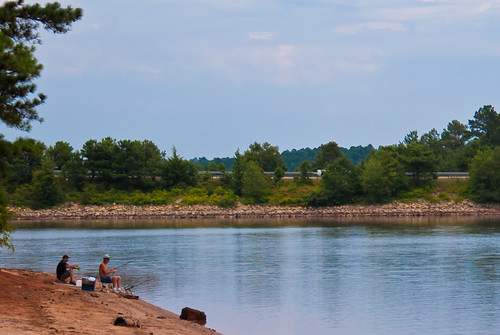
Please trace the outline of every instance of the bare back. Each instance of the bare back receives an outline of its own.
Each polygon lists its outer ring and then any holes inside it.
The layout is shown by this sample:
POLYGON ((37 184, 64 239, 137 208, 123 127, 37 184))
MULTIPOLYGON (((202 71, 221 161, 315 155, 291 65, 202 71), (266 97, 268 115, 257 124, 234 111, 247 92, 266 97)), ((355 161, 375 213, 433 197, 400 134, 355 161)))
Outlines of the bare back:
POLYGON ((109 271, 107 264, 106 265, 103 261, 99 266, 99 276, 103 278, 104 278, 110 275, 111 273, 111 271, 109 271))

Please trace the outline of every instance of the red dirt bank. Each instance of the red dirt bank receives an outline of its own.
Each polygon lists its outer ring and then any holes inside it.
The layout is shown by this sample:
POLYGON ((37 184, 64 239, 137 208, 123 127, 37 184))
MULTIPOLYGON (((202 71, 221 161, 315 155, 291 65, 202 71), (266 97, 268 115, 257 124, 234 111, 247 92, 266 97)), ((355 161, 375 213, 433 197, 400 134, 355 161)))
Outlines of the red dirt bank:
POLYGON ((0 334, 82 334, 108 335, 112 334, 123 335, 133 334, 138 335, 147 334, 162 335, 215 335, 220 334, 215 331, 191 322, 180 320, 178 315, 165 310, 141 300, 131 300, 112 293, 82 291, 80 288, 53 284, 56 275, 20 270, 0 269, 0 334), (114 326, 114 322, 117 317, 123 317, 131 327, 114 326))

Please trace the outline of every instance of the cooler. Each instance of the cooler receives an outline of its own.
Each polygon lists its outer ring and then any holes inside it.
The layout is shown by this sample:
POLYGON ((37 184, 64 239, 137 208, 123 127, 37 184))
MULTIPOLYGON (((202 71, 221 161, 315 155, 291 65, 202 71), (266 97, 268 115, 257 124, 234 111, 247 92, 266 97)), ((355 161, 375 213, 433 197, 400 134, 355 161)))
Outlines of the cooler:
POLYGON ((95 278, 93 277, 90 277, 86 278, 82 278, 82 290, 87 291, 94 291, 95 285, 95 278))

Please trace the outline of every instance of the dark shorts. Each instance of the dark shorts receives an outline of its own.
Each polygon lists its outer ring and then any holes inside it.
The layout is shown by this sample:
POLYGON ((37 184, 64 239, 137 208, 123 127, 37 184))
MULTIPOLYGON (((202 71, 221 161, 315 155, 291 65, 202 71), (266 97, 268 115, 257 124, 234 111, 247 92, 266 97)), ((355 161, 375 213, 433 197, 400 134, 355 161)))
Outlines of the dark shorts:
POLYGON ((107 276, 109 277, 100 277, 101 283, 112 283, 111 277, 107 276))
POLYGON ((69 271, 65 271, 60 277, 59 280, 63 280, 64 282, 68 277, 69 279, 70 275, 69 271))

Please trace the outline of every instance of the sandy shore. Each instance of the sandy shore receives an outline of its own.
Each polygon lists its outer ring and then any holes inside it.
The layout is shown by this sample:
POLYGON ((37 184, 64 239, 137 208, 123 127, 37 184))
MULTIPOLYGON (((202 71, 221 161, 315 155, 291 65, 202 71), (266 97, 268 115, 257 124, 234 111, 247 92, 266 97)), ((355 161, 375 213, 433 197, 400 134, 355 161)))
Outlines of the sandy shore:
POLYGON ((120 335, 135 334, 210 335, 218 335, 216 331, 189 321, 181 320, 178 315, 160 308, 141 300, 128 299, 118 294, 101 292, 97 290, 93 292, 84 291, 74 286, 54 284, 55 275, 30 271, 6 269, 0 269, 0 334, 86 334, 105 335, 116 334, 120 335), (115 326, 114 322, 119 316, 127 320, 128 326, 115 326))
POLYGON ((222 208, 214 206, 206 206, 202 205, 192 206, 167 205, 161 206, 128 206, 120 205, 98 206, 90 206, 70 205, 48 210, 35 210, 19 208, 9 208, 15 215, 12 220, 83 220, 106 219, 236 219, 267 218, 335 218, 358 217, 408 217, 431 216, 500 216, 500 205, 482 205, 467 201, 457 203, 451 202, 428 203, 430 202, 408 203, 395 202, 382 205, 353 205, 317 208, 292 207, 254 206, 239 205, 235 208, 222 208))

